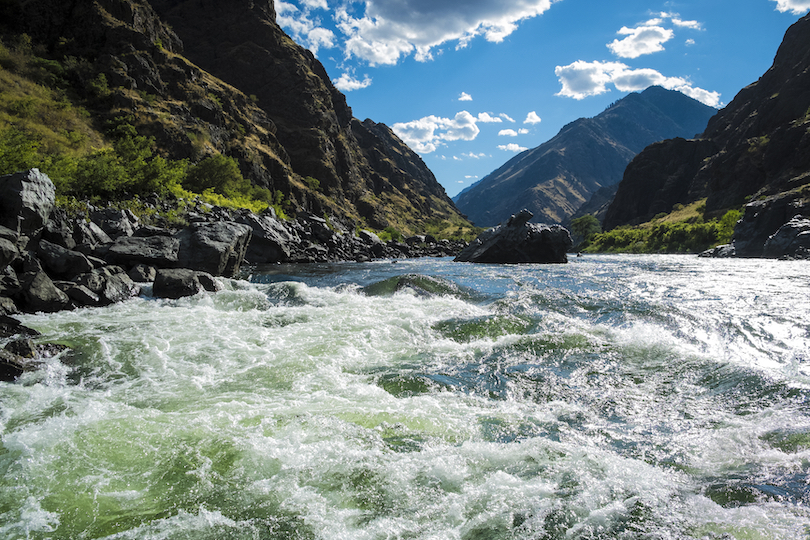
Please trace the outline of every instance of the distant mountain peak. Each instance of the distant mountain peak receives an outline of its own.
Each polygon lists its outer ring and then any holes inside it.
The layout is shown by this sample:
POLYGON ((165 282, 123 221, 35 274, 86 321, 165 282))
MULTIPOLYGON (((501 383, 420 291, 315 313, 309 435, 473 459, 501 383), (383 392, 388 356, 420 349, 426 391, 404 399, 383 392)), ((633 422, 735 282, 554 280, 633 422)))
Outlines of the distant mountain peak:
POLYGON ((457 207, 479 226, 490 226, 501 222, 526 207, 535 214, 535 221, 551 223, 565 222, 599 189, 618 184, 627 165, 636 154, 653 142, 673 137, 692 137, 704 130, 708 121, 717 111, 677 91, 652 86, 640 93, 632 93, 617 101, 594 118, 580 118, 564 126, 555 137, 537 147, 518 154, 499 168, 454 197, 457 207))

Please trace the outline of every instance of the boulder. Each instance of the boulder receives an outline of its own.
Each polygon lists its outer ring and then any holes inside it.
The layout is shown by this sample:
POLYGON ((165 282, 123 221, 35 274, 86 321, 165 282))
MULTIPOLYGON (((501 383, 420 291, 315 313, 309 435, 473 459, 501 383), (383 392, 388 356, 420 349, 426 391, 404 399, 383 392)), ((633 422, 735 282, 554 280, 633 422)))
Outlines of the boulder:
POLYGON ((234 276, 239 269, 244 259, 247 248, 252 236, 252 228, 246 225, 233 222, 216 222, 212 223, 196 223, 174 235, 180 242, 177 267, 207 272, 216 276, 222 275, 229 277, 234 276))
POLYGON ((156 268, 154 267, 143 264, 139 264, 129 270, 128 274, 131 279, 136 282, 154 282, 156 275, 156 268))
POLYGON ((57 207, 52 211, 48 221, 42 233, 42 238, 60 246, 73 250, 77 244, 74 235, 74 225, 69 219, 66 211, 61 208, 57 207))
POLYGON ((0 268, 4 268, 17 258, 19 256, 19 252, 14 243, 4 238, 0 238, 0 268))
POLYGON ((119 210, 108 208, 109 209, 97 210, 91 213, 91 221, 95 223, 112 239, 116 239, 122 236, 132 236, 135 230, 138 226, 138 219, 130 210, 119 210))
POLYGON ((178 299, 183 297, 192 296, 206 290, 214 292, 219 289, 219 285, 211 274, 184 268, 176 269, 161 269, 157 271, 153 287, 153 292, 154 296, 159 298, 178 299))
POLYGON ((43 239, 39 242, 37 253, 46 270, 52 275, 67 277, 71 277, 91 271, 94 267, 84 254, 66 248, 43 239))
POLYGON ((28 312, 54 312, 70 308, 71 304, 70 298, 66 294, 56 287, 52 280, 43 270, 31 273, 27 273, 22 281, 22 308, 28 312))
POLYGON ((527 223, 534 215, 526 209, 513 216, 504 224, 486 230, 456 257, 456 262, 501 263, 567 263, 567 252, 574 246, 568 230, 558 225, 551 226, 527 223))
POLYGON ((284 262, 290 259, 293 246, 301 240, 278 220, 268 213, 264 213, 260 215, 250 214, 239 217, 237 222, 250 227, 252 231, 252 236, 246 252, 245 257, 252 264, 262 264, 284 262))
POLYGON ((109 247, 106 258, 109 262, 126 267, 130 267, 142 264, 158 267, 172 267, 177 265, 180 242, 177 238, 169 236, 157 236, 139 237, 121 236, 109 247))
MULTIPOLYGON (((119 267, 110 266, 99 269, 95 269, 79 276, 72 281, 78 285, 85 287, 95 295, 98 296, 98 305, 102 306, 126 300, 139 294, 141 288, 119 267)), ((92 299, 92 296, 87 297, 92 299)))
POLYGON ((0 176, 0 225, 27 236, 34 236, 40 233, 45 226, 54 207, 55 201, 55 186, 48 176, 36 169, 32 169, 22 172, 0 176))
MULTIPOLYGON (((799 214, 783 225, 773 234, 766 241, 763 248, 763 256, 767 258, 774 258, 795 257, 799 253, 803 254, 805 250, 810 249, 810 220, 800 215, 799 214)), ((804 258, 803 255, 799 258, 804 258)))

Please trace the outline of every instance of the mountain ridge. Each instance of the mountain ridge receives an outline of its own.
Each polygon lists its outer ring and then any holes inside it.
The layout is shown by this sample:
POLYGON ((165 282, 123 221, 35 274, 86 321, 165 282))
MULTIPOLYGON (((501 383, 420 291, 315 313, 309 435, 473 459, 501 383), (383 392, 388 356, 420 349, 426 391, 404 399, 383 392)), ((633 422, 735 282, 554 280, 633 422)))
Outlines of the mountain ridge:
POLYGON ((678 134, 694 135, 703 130, 709 118, 717 111, 680 93, 657 87, 651 87, 641 93, 633 93, 615 102, 596 117, 578 119, 564 126, 553 138, 537 147, 521 153, 454 198, 457 207, 479 226, 497 224, 524 207, 535 213, 535 220, 555 223, 564 222, 599 189, 619 183, 626 166, 635 154, 652 142, 678 134))
POLYGON ((675 204, 688 204, 706 197, 706 215, 711 216, 746 205, 742 220, 735 229, 736 253, 742 256, 759 256, 768 237, 797 214, 810 215, 810 98, 810 16, 804 16, 788 29, 775 55, 773 64, 758 80, 742 89, 727 106, 711 119, 703 133, 694 140, 670 139, 650 146, 636 156, 628 166, 604 221, 604 228, 608 230, 619 226, 643 223, 659 212, 669 212, 675 204))
POLYGON ((429 221, 470 227, 422 160, 391 131, 355 120, 343 94, 334 87, 322 65, 311 52, 294 43, 277 24, 272 0, 230 0, 222 3, 209 0, 101 0, 90 3, 49 0, 11 1, 15 19, 3 21, 12 33, 31 35, 35 46, 47 49, 49 57, 64 63, 73 57, 83 64, 87 78, 101 73, 109 84, 109 96, 92 104, 100 123, 127 114, 139 132, 155 138, 159 154, 172 159, 187 159, 194 163, 206 156, 219 153, 235 158, 243 175, 254 184, 282 194, 290 210, 332 215, 341 220, 380 230, 390 226, 407 234, 423 230, 429 221))

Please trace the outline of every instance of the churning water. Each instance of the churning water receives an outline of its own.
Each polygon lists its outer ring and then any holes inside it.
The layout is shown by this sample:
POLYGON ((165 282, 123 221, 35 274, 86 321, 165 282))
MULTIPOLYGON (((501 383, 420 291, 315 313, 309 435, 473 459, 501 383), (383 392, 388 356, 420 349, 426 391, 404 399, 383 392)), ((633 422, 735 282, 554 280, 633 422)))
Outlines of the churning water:
POLYGON ((108 308, 21 317, 24 323, 43 332, 42 340, 68 344, 76 353, 12 384, 0 383, 0 538, 65 539, 614 539, 807 539, 810 531, 810 266, 805 262, 700 259, 689 256, 586 256, 558 266, 487 266, 428 260, 256 269, 248 279, 227 282, 225 291, 174 301, 142 297, 108 308))

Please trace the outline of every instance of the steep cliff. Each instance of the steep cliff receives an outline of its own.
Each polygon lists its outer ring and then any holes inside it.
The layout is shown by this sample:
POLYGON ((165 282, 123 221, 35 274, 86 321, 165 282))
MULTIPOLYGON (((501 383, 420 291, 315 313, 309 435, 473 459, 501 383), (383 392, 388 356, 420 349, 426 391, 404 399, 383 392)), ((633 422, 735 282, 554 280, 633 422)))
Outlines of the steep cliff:
POLYGON ((711 215, 739 206, 752 199, 759 202, 746 209, 745 223, 760 220, 764 228, 749 227, 745 235, 745 244, 753 234, 759 239, 750 248, 746 245, 739 254, 758 255, 765 238, 776 230, 767 215, 771 206, 780 212, 776 228, 797 213, 806 213, 807 186, 810 181, 810 28, 810 17, 805 16, 789 28, 770 68, 759 80, 740 91, 730 104, 713 117, 699 139, 689 141, 674 139, 648 147, 630 163, 604 221, 605 229, 643 222, 659 212, 669 212, 674 204, 687 204, 706 197, 706 212, 711 215), (768 205, 769 198, 780 204, 768 205))
POLYGON ((428 221, 445 221, 460 225, 468 225, 423 162, 385 126, 354 119, 344 96, 333 86, 321 63, 308 51, 294 43, 276 23, 273 1, 233 0, 101 0, 97 2, 63 2, 59 0, 11 1, 19 6, 11 29, 31 35, 36 43, 44 44, 52 56, 82 61, 89 78, 99 73, 104 74, 110 95, 93 103, 93 112, 101 119, 129 115, 140 132, 156 137, 159 151, 167 157, 196 161, 215 152, 236 158, 243 174, 255 184, 282 193, 290 206, 318 214, 325 213, 380 229, 390 225, 407 233, 422 230, 428 221))
POLYGON ((652 87, 641 93, 633 93, 618 101, 596 117, 579 119, 567 125, 552 139, 536 148, 523 152, 455 198, 456 205, 479 226, 490 226, 502 221, 524 207, 534 213, 537 221, 555 223, 566 221, 599 190, 618 184, 629 161, 648 144, 674 136, 691 137, 703 130, 708 120, 716 111, 678 92, 652 87))

